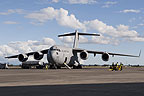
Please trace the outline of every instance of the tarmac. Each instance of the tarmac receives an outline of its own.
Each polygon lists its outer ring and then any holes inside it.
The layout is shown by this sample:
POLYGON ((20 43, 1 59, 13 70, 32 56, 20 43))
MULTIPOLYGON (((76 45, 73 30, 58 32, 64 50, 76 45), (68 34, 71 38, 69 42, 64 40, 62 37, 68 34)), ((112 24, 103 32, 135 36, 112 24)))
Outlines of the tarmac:
POLYGON ((41 69, 43 70, 37 69, 8 69, 0 70, 0 96, 60 96, 109 96, 113 95, 118 96, 144 96, 144 69, 143 67, 139 67, 137 68, 124 68, 123 71, 109 71, 108 68, 92 68, 76 69, 68 70, 70 69, 47 70, 41 69))

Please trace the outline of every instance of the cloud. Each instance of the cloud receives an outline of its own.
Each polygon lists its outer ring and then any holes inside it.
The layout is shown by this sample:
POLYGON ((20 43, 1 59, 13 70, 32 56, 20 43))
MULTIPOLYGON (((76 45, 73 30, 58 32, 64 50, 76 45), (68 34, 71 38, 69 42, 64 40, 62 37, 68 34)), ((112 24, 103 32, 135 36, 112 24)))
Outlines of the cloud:
POLYGON ((60 25, 70 27, 76 29, 83 29, 86 27, 77 19, 76 19, 75 15, 72 14, 68 15, 68 11, 62 8, 59 10, 59 14, 57 18, 56 16, 56 19, 60 25))
POLYGON ((104 8, 108 8, 113 5, 117 4, 117 2, 108 1, 106 2, 105 3, 102 7, 104 8))
MULTIPOLYGON (((50 46, 55 45, 55 41, 53 39, 49 38, 44 38, 40 41, 34 41, 30 40, 23 42, 22 41, 12 42, 6 45, 0 45, 0 61, 5 61, 7 60, 3 57, 7 56, 14 55, 21 53, 25 53, 34 51, 38 51, 49 48, 50 46)), ((19 61, 16 59, 14 59, 14 61, 19 61)), ((31 58, 30 60, 32 60, 31 58)))
POLYGON ((84 25, 77 19, 76 19, 75 15, 71 14, 69 15, 68 11, 62 8, 58 9, 54 9, 53 7, 50 7, 42 9, 41 10, 37 12, 31 13, 25 16, 27 18, 29 18, 37 21, 33 21, 36 23, 38 21, 40 23, 44 23, 48 21, 48 20, 52 20, 55 19, 60 25, 76 29, 84 29, 84 25))
POLYGON ((144 25, 143 23, 140 23, 132 27, 131 28, 135 29, 139 27, 143 27, 144 25))
POLYGON ((142 24, 141 22, 140 24, 137 25, 139 26, 144 26, 143 22, 142 24))
MULTIPOLYGON (((115 45, 119 43, 119 39, 134 41, 143 41, 143 37, 140 37, 139 33, 136 31, 129 28, 130 27, 122 24, 116 26, 112 26, 105 23, 104 22, 97 19, 86 21, 80 21, 79 18, 78 20, 74 14, 69 14, 68 10, 66 10, 62 8, 58 9, 54 9, 53 7, 47 7, 49 8, 45 8, 38 10, 40 11, 35 11, 31 13, 27 13, 25 16, 25 18, 32 19, 31 24, 43 24, 51 20, 56 20, 59 25, 71 28, 75 30, 76 29, 82 30, 86 32, 86 31, 93 30, 94 30, 102 34, 103 37, 99 38, 101 40, 96 40, 101 44, 112 44, 111 42, 112 41, 117 41, 113 43, 115 45)), ((88 42, 95 43, 99 43, 97 42, 93 42, 92 40, 90 41, 85 38, 83 38, 82 41, 79 42, 84 43, 90 43, 88 42)), ((68 42, 72 42, 73 38, 71 37, 67 37, 63 39, 68 42)), ((18 24, 17 22, 11 21, 6 21, 5 24, 18 24)), ((7 12, 10 14, 11 13, 17 12, 21 12, 19 11, 11 11, 13 10, 7 12)), ((107 3, 110 4, 112 3, 107 3)))
POLYGON ((94 36, 92 36, 92 38, 90 42, 92 43, 101 44, 109 44, 118 45, 119 44, 119 40, 114 38, 106 37, 102 35, 98 37, 94 36))
MULTIPOLYGON (((25 17, 30 19, 35 20, 32 22, 40 22, 42 24, 49 21, 50 20, 56 20, 59 25, 75 29, 79 29, 85 31, 94 30, 100 33, 104 36, 106 36, 107 37, 98 38, 103 40, 102 44, 106 44, 110 43, 111 44, 109 41, 115 41, 114 40, 118 41, 113 43, 116 44, 117 44, 119 40, 119 39, 123 39, 126 40, 126 38, 130 40, 132 38, 138 38, 140 37, 137 31, 133 30, 130 29, 129 26, 128 26, 121 24, 116 26, 112 26, 108 25, 102 21, 98 20, 98 19, 86 21, 83 21, 83 22, 76 18, 77 17, 73 14, 69 14, 68 10, 66 10, 62 8, 58 9, 54 9, 53 7, 50 7, 42 9, 40 11, 34 12, 26 15, 25 17), (108 42, 107 43, 106 40, 108 41, 108 42), (111 39, 113 40, 108 40, 111 39)), ((67 37, 63 39, 68 42, 73 40, 73 38, 71 37, 67 37)), ((139 41, 143 41, 141 40, 136 40, 139 41)), ((85 40, 87 41, 86 38, 85 40)))
POLYGON ((38 12, 31 13, 24 17, 28 18, 38 20, 38 21, 43 23, 47 21, 47 20, 51 20, 55 18, 56 18, 56 17, 58 14, 57 10, 53 9, 55 8, 50 7, 42 9, 38 12))
MULTIPOLYGON (((29 40, 25 42, 18 41, 16 42, 12 42, 6 45, 12 48, 18 52, 19 53, 26 53, 32 51, 36 51, 46 49, 47 47, 51 47, 50 46, 55 44, 55 41, 53 39, 49 38, 44 38, 40 41, 35 41, 29 40)), ((7 55, 12 55, 13 54, 14 56, 14 53, 9 54, 7 55)))
MULTIPOLYGON (((123 25, 121 24, 115 27, 111 26, 108 25, 97 19, 95 20, 89 21, 85 21, 84 24, 86 28, 86 30, 92 30, 92 29, 97 31, 102 34, 101 35, 100 37, 93 37, 91 38, 93 39, 89 40, 83 37, 83 39, 82 41, 80 37, 80 43, 90 43, 105 44, 109 44, 118 45, 120 41, 118 40, 121 39, 133 41, 135 41, 139 42, 144 40, 144 37, 140 37, 138 33, 139 32, 134 31, 136 30, 131 30, 130 31, 129 26, 123 25), (106 35, 108 36, 103 36, 106 35), (102 35, 103 34, 105 35, 102 35)), ((65 42, 73 42, 73 37, 64 37, 63 40, 65 42)))
POLYGON ((53 0, 50 2, 58 3, 60 1, 58 0, 53 0))
POLYGON ((68 0, 67 2, 70 4, 92 4, 97 2, 97 0, 68 0))
POLYGON ((138 36, 138 33, 134 30, 129 30, 129 26, 126 26, 121 24, 116 27, 116 28, 112 26, 110 26, 101 21, 97 19, 89 21, 80 22, 75 16, 76 15, 72 14, 69 15, 68 11, 62 8, 58 9, 54 9, 53 7, 50 7, 42 9, 41 10, 37 12, 31 13, 25 16, 27 18, 29 18, 37 21, 42 23, 49 22, 47 21, 55 19, 58 23, 59 24, 62 26, 70 27, 71 28, 76 29, 89 30, 93 29, 103 34, 106 34, 113 37, 125 37, 138 36))
POLYGON ((122 11, 119 12, 124 13, 140 13, 141 11, 140 10, 130 9, 126 9, 122 11))
POLYGON ((133 37, 128 39, 131 41, 140 42, 144 42, 144 37, 133 37))
POLYGON ((61 1, 62 0, 36 0, 36 2, 34 3, 39 4, 44 4, 57 3, 61 1))
POLYGON ((25 10, 21 9, 8 9, 8 11, 6 12, 0 12, 0 15, 8 15, 16 13, 19 14, 25 14, 25 10))
POLYGON ((54 40, 50 38, 43 38, 42 41, 38 41, 33 43, 33 45, 37 45, 35 46, 40 45, 52 45, 56 44, 54 40))
POLYGON ((88 30, 91 29, 97 30, 99 32, 103 34, 104 34, 114 37, 127 37, 136 36, 139 34, 137 32, 133 30, 129 30, 129 27, 121 24, 115 28, 116 27, 110 26, 106 24, 101 21, 100 22, 97 18, 96 20, 88 21, 85 22, 86 26, 86 27, 88 30))
POLYGON ((74 4, 92 4, 97 3, 97 0, 40 0, 36 3, 38 4, 42 4, 55 3, 61 2, 61 3, 74 4))
MULTIPOLYGON (((62 42, 67 43, 73 43, 74 41, 74 36, 68 36, 64 37, 61 37, 59 38, 62 42)), ((79 36, 79 43, 89 43, 89 40, 83 36, 79 36)))
POLYGON ((6 21, 2 23, 6 24, 20 24, 18 22, 12 21, 6 21))

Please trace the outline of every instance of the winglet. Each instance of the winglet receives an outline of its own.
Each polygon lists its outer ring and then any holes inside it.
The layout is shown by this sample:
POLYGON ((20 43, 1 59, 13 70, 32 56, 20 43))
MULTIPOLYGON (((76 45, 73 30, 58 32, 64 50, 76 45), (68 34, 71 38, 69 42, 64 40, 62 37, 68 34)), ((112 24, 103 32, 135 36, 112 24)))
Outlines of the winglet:
POLYGON ((139 57, 141 56, 141 50, 140 50, 138 58, 139 57))

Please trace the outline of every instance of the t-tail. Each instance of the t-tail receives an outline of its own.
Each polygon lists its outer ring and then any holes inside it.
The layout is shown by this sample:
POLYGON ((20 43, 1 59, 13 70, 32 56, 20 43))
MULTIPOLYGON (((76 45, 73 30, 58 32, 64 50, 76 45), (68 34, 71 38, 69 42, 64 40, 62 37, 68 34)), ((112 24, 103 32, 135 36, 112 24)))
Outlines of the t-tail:
POLYGON ((93 33, 94 34, 88 33, 81 33, 76 30, 75 31, 74 33, 69 33, 61 35, 58 35, 58 37, 69 36, 75 36, 74 41, 73 48, 77 48, 78 47, 79 39, 79 35, 83 35, 96 36, 100 36, 100 34, 97 34, 93 33))

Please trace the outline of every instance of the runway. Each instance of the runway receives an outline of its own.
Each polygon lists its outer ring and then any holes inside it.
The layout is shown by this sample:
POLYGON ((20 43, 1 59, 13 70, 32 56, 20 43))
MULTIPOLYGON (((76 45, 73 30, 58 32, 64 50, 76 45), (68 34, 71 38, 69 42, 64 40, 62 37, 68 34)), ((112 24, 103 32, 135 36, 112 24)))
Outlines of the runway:
POLYGON ((0 96, 11 96, 9 95, 16 96, 34 96, 32 95, 39 96, 56 96, 60 95, 67 96, 80 96, 78 95, 87 96, 108 96, 112 95, 123 96, 144 96, 144 68, 126 68, 125 67, 123 71, 109 71, 108 68, 85 68, 87 69, 73 70, 64 69, 56 70, 42 70, 32 69, 28 70, 20 69, 16 69, 0 70, 0 96))

